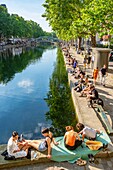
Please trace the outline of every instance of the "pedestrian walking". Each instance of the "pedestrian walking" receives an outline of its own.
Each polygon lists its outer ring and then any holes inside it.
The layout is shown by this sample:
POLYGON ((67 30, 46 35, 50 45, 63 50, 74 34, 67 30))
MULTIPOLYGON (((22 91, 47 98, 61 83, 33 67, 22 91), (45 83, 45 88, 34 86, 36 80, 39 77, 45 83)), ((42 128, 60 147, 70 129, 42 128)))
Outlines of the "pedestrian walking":
POLYGON ((99 73, 98 68, 98 66, 95 70, 94 68, 93 75, 94 84, 95 86, 96 82, 98 76, 98 71, 99 73))
POLYGON ((103 86, 105 86, 105 79, 107 75, 107 69, 105 64, 100 70, 100 81, 103 86))
POLYGON ((88 68, 90 68, 91 58, 92 57, 88 54, 87 60, 87 64, 88 68))
POLYGON ((93 70, 94 66, 94 55, 92 53, 91 62, 91 67, 93 70))

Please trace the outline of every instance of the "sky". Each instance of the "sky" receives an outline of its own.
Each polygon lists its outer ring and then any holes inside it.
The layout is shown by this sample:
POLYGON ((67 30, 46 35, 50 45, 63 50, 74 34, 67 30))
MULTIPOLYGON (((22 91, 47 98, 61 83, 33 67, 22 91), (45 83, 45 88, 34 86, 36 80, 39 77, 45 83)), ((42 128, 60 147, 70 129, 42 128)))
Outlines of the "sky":
POLYGON ((44 31, 51 32, 51 27, 49 27, 49 25, 45 18, 41 17, 41 16, 44 12, 45 9, 44 8, 42 5, 45 1, 46 0, 0 0, 0 4, 6 4, 6 5, 8 9, 8 13, 13 14, 18 14, 18 15, 23 17, 26 20, 32 20, 36 22, 41 26, 44 31))

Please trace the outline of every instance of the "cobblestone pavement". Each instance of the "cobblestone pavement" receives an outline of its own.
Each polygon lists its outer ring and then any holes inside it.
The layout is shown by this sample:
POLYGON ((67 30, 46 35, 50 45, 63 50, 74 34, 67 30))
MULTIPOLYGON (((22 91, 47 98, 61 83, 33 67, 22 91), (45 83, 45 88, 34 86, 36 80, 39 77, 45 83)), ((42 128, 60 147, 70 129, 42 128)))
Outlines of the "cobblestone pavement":
MULTIPOLYGON (((113 168, 113 157, 109 158, 97 158, 95 159, 95 163, 91 163, 87 162, 87 165, 83 166, 79 166, 75 164, 77 163, 71 164, 67 162, 65 162, 57 163, 58 162, 44 163, 32 164, 32 161, 30 166, 19 167, 13 168, 8 169, 11 170, 112 170, 113 168)), ((109 62, 108 77, 107 75, 106 81, 106 85, 104 88, 100 83, 98 79, 96 87, 99 92, 100 97, 104 100, 104 109, 108 112, 108 116, 111 124, 112 126, 113 118, 113 62, 109 62)), ((72 49, 70 50, 73 56, 76 56, 76 59, 80 62, 81 66, 83 62, 83 57, 79 55, 76 55, 76 52, 72 49)), ((87 74, 91 75, 92 70, 91 69, 87 69, 87 74)), ((110 136, 110 137, 113 142, 113 136, 110 136)))

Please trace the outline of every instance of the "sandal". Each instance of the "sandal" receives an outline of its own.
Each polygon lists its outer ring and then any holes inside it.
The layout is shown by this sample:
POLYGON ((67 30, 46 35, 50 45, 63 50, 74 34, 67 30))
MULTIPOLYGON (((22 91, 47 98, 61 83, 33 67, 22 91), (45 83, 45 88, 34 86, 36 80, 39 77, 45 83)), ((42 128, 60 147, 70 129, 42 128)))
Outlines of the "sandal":
POLYGON ((77 165, 81 166, 85 166, 87 164, 86 160, 78 159, 76 163, 77 165))
POLYGON ((90 163, 94 163, 95 160, 93 155, 92 154, 88 154, 89 161, 90 163))
POLYGON ((104 144, 103 142, 103 149, 106 149, 108 146, 108 144, 104 144))
POLYGON ((76 162, 77 165, 79 165, 79 164, 82 160, 83 159, 79 158, 78 159, 76 162))

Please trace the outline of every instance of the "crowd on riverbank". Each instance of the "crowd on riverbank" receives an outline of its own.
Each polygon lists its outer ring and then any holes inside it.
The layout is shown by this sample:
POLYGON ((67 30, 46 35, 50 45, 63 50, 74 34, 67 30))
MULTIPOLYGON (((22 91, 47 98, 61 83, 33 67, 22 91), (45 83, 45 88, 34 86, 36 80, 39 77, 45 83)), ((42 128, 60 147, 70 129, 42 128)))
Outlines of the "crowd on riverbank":
MULTIPOLYGON (((71 64, 71 62, 68 61, 68 57, 65 58, 67 59, 67 63, 70 67, 72 67, 72 72, 71 72, 71 76, 76 77, 76 78, 73 78, 78 81, 78 79, 77 78, 82 79, 82 80, 87 81, 87 74, 86 75, 84 75, 84 73, 83 72, 85 72, 86 73, 86 71, 84 70, 84 67, 83 70, 80 70, 81 69, 81 67, 80 68, 78 67, 79 66, 79 62, 77 64, 78 64, 78 66, 76 65, 77 68, 74 68, 76 66, 71 64), (77 72, 75 72, 76 71, 76 69, 79 70, 78 72, 79 72, 80 74, 77 74, 77 72), (82 73, 80 73, 80 71, 82 71, 82 73), (77 75, 78 77, 76 77, 77 75), (78 68, 79 68, 79 69, 78 68), (74 72, 73 72, 74 71, 74 72), (85 76, 86 76, 86 77, 85 76), (86 80, 85 79, 86 79, 86 80)), ((93 84, 93 82, 90 82, 91 84, 93 84)), ((106 88, 104 86, 101 87, 106 88)), ((76 60, 78 60, 77 58, 76 60)), ((71 54, 71 51, 70 51, 71 54)), ((89 76, 88 79, 89 79, 89 76)), ((92 79, 91 80, 92 81, 92 79)), ((96 85, 97 86, 97 84, 96 85)), ((77 61, 76 62, 77 62, 77 61)), ((88 82, 89 83, 89 82, 88 82)), ((100 84, 101 85, 101 84, 100 84)))
MULTIPOLYGON (((79 64, 77 60, 71 56, 70 57, 70 53, 66 53, 66 50, 68 49, 63 48, 64 54, 68 62, 67 64, 71 66, 72 66, 72 68, 71 72, 72 76, 74 76, 77 81, 75 83, 75 89, 77 92, 81 92, 80 96, 86 95, 89 103, 92 105, 92 100, 97 100, 98 98, 98 92, 96 90, 94 85, 92 81, 90 81, 88 76, 86 75, 85 68, 83 71, 79 66, 79 64)), ((14 149, 12 153, 14 154, 12 156, 16 156, 14 155, 17 151, 17 157, 18 159, 19 150, 21 153, 21 149, 24 151, 22 155, 20 153, 19 157, 23 157, 27 155, 28 150, 29 146, 31 146, 40 151, 38 145, 38 143, 33 141, 35 143, 26 143, 24 140, 24 146, 23 145, 22 148, 17 147, 19 146, 18 145, 14 146, 14 145, 16 142, 17 145, 18 140, 18 134, 17 132, 15 137, 15 134, 13 135, 12 136, 8 143, 8 149, 12 144, 14 147, 13 149, 14 149), (24 147, 26 148, 25 150, 24 149, 24 147), (17 150, 15 148, 16 146, 17 150), (14 142, 12 141, 16 141, 14 142), (13 138, 14 136, 14 139, 13 138), (27 149, 27 152, 26 150, 27 149)), ((84 137, 83 138, 82 140, 78 137, 77 136, 77 132, 73 131, 73 128, 70 129, 68 133, 66 131, 66 137, 68 140, 68 134, 72 136, 73 136, 73 141, 71 141, 71 146, 73 143, 73 146, 68 147, 74 147, 75 150, 76 139, 78 138, 78 140, 80 144, 82 143, 81 141, 84 140, 85 135, 89 137, 88 138, 95 140, 96 138, 96 132, 101 133, 97 130, 94 130, 94 128, 92 133, 91 129, 93 129, 86 126, 83 127, 85 128, 84 132, 82 132, 84 137), (86 133, 85 131, 86 129, 86 133)), ((51 149, 50 145, 53 140, 53 138, 50 134, 50 138, 48 132, 46 132, 46 135, 44 135, 46 138, 46 145, 47 145, 45 149, 48 149, 48 158, 51 158, 51 149)), ((64 141, 67 143, 64 143, 66 148, 67 147, 69 143, 70 146, 70 140, 64 141)), ((89 62, 87 66, 89 67, 89 62)), ((58 144, 54 142, 52 142, 55 144, 58 144)), ((43 151, 43 150, 44 149, 40 150, 43 151)), ((82 128, 81 130, 83 130, 82 128)), ((8 150, 10 150, 9 148, 8 150)), ((11 153, 9 154, 11 155, 11 153)), ((79 144, 78 145, 79 147, 79 144)))
MULTIPOLYGON (((74 90, 78 91, 76 92, 81 92, 80 97, 85 96, 86 96, 88 102, 88 106, 92 106, 92 103, 97 103, 103 106, 103 101, 99 96, 98 92, 95 87, 97 79, 97 78, 99 79, 100 77, 100 84, 104 86, 105 86, 105 81, 107 74, 107 68, 105 64, 103 66, 99 71, 98 67, 94 68, 93 67, 94 60, 94 57, 91 52, 88 52, 84 54, 83 64, 83 68, 81 69, 77 60, 75 56, 74 58, 69 51, 69 48, 65 46, 62 47, 64 54, 65 58, 66 56, 67 63, 70 67, 71 65, 71 71, 70 71, 72 75, 75 79, 75 84, 74 82, 75 87, 74 90), (93 69, 92 74, 91 77, 92 79, 89 80, 89 78, 86 72, 86 66, 89 70, 89 68, 93 69)), ((82 54, 83 56, 83 53, 82 54)))

